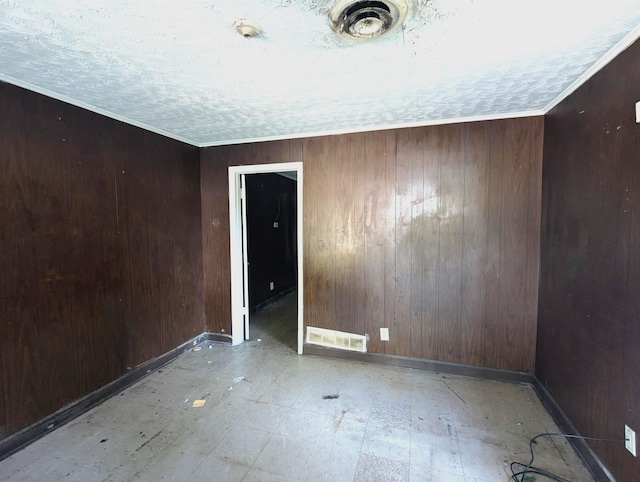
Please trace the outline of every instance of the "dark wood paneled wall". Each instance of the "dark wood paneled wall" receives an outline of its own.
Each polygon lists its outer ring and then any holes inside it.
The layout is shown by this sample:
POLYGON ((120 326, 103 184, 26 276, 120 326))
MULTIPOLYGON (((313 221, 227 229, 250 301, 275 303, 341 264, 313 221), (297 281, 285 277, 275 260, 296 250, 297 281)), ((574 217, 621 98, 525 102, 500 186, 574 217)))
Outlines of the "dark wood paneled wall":
POLYGON ((304 267, 305 325, 370 334, 369 351, 523 371, 533 371, 536 331, 543 118, 517 119, 386 131, 206 149, 201 151, 201 169, 206 312, 209 330, 221 333, 230 331, 228 192, 227 167, 232 165, 303 160, 304 166, 304 267), (391 342, 380 342, 380 327, 389 327, 391 342))
POLYGON ((0 348, 0 435, 9 435, 123 375, 128 369, 164 353, 204 331, 199 178, 199 157, 197 149, 54 100, 0 82, 0 348))
MULTIPOLYGON (((0 356, 0 440, 5 439, 9 434, 8 425, 7 427, 6 409, 4 393, 4 388, 2 363, 2 359, 0 356)), ((0 320, 0 324, 4 321, 0 320)))
POLYGON ((229 234, 229 196, 227 166, 226 160, 233 147, 205 148, 200 153, 200 165, 202 228, 204 301, 207 330, 216 333, 229 335, 231 331, 230 255, 229 234))
MULTIPOLYGON (((640 99, 640 42, 636 42, 557 107, 546 117, 543 186, 542 253, 536 374, 580 432, 597 437, 623 438, 624 423, 640 431, 640 125, 635 123, 634 106, 640 99)), ((619 481, 636 481, 640 472, 640 462, 625 451, 623 443, 592 442, 591 446, 619 481)))

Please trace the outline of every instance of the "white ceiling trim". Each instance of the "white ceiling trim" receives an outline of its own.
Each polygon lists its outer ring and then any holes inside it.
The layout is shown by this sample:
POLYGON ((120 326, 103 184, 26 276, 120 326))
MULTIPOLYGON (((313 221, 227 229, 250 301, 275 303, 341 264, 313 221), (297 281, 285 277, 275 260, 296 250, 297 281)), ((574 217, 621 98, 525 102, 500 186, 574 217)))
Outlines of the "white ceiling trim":
POLYGON ((640 38, 640 24, 625 36, 621 41, 616 44, 604 55, 571 84, 559 95, 543 108, 543 113, 547 113, 568 97, 616 57, 640 38))
POLYGON ((15 79, 0 73, 0 80, 34 92, 116 120, 163 136, 181 142, 200 148, 214 147, 253 143, 326 136, 339 135, 397 129, 410 128, 473 122, 540 116, 544 116, 549 109, 517 112, 509 112, 501 114, 463 117, 455 118, 373 126, 365 126, 361 128, 348 128, 331 130, 299 133, 288 135, 252 138, 246 138, 229 141, 209 143, 200 143, 154 127, 77 100, 39 87, 35 85, 15 79))
POLYGON ((446 119, 441 119, 408 123, 390 124, 386 125, 366 126, 354 129, 352 128, 338 129, 327 131, 310 132, 279 136, 241 139, 228 142, 214 143, 201 143, 196 145, 201 148, 240 144, 294 139, 327 136, 351 134, 366 132, 372 132, 386 130, 421 127, 483 121, 487 121, 538 116, 543 116, 546 112, 542 110, 530 110, 532 111, 514 112, 510 112, 501 114, 463 117, 446 119))

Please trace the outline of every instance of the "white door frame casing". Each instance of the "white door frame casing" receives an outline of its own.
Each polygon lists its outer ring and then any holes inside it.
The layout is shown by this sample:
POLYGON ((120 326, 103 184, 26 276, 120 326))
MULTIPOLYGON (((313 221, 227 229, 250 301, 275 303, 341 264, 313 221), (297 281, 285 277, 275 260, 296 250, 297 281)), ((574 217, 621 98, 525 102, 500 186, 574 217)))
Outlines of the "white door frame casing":
POLYGON ((235 166, 229 166, 228 170, 229 182, 229 207, 230 241, 231 293, 231 325, 232 345, 238 345, 244 341, 244 322, 243 291, 242 226, 240 180, 240 174, 274 173, 296 171, 296 188, 297 268, 297 307, 298 329, 298 353, 302 355, 303 345, 303 332, 304 328, 303 317, 303 207, 303 162, 290 162, 283 163, 235 166))

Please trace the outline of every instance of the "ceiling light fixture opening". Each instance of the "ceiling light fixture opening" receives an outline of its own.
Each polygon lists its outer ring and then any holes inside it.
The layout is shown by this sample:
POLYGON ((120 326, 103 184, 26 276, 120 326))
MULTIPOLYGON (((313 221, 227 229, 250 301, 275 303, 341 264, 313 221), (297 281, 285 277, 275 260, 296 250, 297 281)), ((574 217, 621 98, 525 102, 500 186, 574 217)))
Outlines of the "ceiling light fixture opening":
POLYGON ((237 32, 244 36, 246 38, 252 38, 258 36, 262 33, 261 27, 255 22, 242 18, 234 21, 234 26, 237 32))
POLYGON ((343 36, 354 39, 363 40, 379 37, 385 34, 404 22, 409 9, 406 0, 386 0, 376 1, 354 0, 338 0, 329 13, 330 22, 334 31, 343 36))

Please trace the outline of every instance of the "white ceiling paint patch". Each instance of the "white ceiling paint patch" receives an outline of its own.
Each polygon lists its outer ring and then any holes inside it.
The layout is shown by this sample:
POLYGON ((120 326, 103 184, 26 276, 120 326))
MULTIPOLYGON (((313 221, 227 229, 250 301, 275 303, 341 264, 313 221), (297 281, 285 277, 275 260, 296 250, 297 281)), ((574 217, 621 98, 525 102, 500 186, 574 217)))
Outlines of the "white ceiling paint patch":
POLYGON ((0 0, 0 79, 10 82, 198 146, 376 129, 386 126, 426 125, 460 119, 499 118, 544 111, 620 45, 640 36, 640 2, 621 0, 583 4, 570 0, 543 1, 457 0, 412 0, 404 24, 379 38, 363 41, 347 40, 332 30, 328 16, 334 0, 155 1, 143 0, 23 0, 19 2, 0 0), (260 26, 259 34, 250 39, 239 35, 234 24, 244 18, 260 26))

